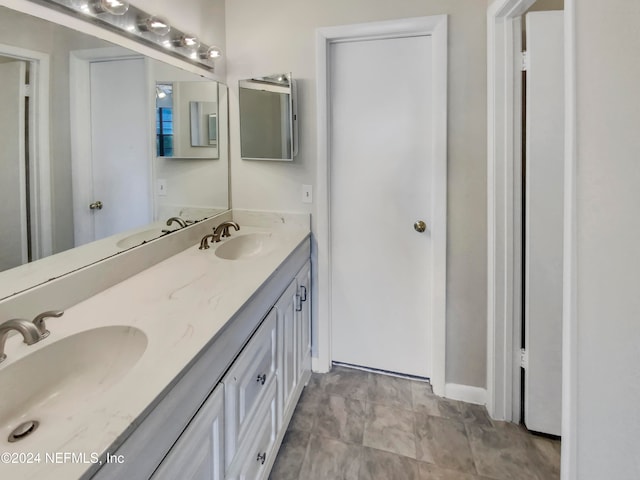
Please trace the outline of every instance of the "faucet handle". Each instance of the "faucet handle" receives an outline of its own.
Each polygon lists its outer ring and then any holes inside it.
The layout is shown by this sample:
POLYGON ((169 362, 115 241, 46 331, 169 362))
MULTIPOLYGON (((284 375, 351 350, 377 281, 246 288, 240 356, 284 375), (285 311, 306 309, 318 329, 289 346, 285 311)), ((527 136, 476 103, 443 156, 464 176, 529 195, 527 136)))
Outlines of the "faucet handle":
POLYGON ((211 241, 215 241, 215 237, 216 238, 214 234, 210 234, 206 235, 201 239, 199 249, 202 250, 208 249, 210 248, 208 240, 211 239, 213 240, 211 241))
POLYGON ((36 326, 42 338, 46 338, 50 332, 47 330, 44 319, 53 317, 57 318, 61 317, 64 313, 64 311, 58 310, 54 310, 52 311, 48 311, 41 313, 34 318, 32 323, 36 326))

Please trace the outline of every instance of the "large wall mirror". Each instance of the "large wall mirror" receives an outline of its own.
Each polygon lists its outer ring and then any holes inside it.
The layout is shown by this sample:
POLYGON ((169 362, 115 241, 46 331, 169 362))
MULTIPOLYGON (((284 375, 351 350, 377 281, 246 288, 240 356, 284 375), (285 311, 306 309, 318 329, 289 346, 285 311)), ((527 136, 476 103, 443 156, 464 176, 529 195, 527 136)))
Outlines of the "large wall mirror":
POLYGON ((0 233, 0 299, 52 278, 50 266, 57 265, 56 276, 147 242, 180 227, 178 223, 166 226, 169 217, 179 217, 188 225, 229 209, 228 122, 227 87, 215 81, 74 30, 4 7, 0 7, 0 169, 0 213, 3 223, 0 233), (159 151, 160 140, 173 144, 171 156, 159 151), (170 115, 159 97, 171 95, 170 115), (177 123, 166 125, 167 118, 177 123))

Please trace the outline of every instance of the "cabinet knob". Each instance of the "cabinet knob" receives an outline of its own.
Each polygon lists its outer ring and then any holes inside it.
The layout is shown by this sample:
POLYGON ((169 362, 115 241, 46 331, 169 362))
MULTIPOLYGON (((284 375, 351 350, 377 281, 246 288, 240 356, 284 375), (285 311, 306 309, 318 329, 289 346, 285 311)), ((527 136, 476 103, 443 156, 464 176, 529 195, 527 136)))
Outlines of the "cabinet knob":
POLYGON ((262 385, 264 385, 266 381, 266 374, 261 374, 263 375, 258 375, 256 381, 262 385))
POLYGON ((103 204, 102 202, 98 200, 90 204, 89 207, 92 210, 100 210, 103 208, 103 204))
POLYGON ((264 453, 258 453, 257 456, 257 461, 261 463, 262 465, 265 463, 266 457, 266 452, 262 452, 264 453))

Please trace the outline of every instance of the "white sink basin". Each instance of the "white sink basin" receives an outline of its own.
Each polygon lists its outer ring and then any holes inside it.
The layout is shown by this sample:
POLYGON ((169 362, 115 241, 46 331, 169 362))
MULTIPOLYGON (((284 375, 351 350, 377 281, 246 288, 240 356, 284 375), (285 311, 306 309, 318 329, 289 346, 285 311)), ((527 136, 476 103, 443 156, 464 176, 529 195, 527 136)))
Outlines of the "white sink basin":
POLYGON ((115 245, 119 248, 125 249, 133 247, 154 239, 159 237, 164 234, 159 228, 153 228, 155 229, 150 229, 130 235, 118 241, 115 245))
POLYGON ((271 252, 274 247, 273 239, 271 233, 251 233, 242 235, 235 236, 223 241, 215 250, 215 255, 222 259, 233 260, 252 258, 265 255, 271 252))
POLYGON ((38 421, 39 425, 32 435, 49 435, 72 414, 81 408, 92 404, 95 398, 105 392, 125 376, 138 361, 147 348, 147 337, 140 329, 124 326, 109 326, 89 330, 61 339, 7 366, 0 366, 0 384, 3 388, 0 413, 0 445, 6 445, 10 433, 18 426, 27 421, 38 421))

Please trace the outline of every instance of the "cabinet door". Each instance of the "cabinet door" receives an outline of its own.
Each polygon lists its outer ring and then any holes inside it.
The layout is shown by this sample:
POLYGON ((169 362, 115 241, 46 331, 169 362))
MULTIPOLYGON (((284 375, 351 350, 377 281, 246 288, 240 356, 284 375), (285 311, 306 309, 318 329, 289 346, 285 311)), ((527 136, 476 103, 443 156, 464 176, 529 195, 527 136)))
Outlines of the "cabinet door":
POLYGON ((280 359, 279 372, 278 392, 279 400, 278 410, 279 412, 279 426, 282 422, 283 414, 296 387, 298 381, 297 368, 297 337, 296 320, 297 314, 296 309, 297 303, 297 287, 295 279, 279 299, 275 306, 278 317, 278 326, 280 338, 279 359, 280 359))
POLYGON ((225 386, 226 432, 226 460, 227 466, 231 463, 236 452, 238 444, 244 441, 250 426, 255 420, 256 411, 264 401, 265 396, 270 384, 276 382, 277 352, 277 323, 276 312, 273 308, 223 379, 222 382, 225 386))
POLYGON ((223 442, 224 422, 224 394, 223 385, 219 384, 211 394, 152 476, 152 480, 174 480, 179 478, 185 480, 224 480, 224 446, 223 442))
POLYGON ((305 371, 311 370, 311 273, 309 261, 307 262, 296 277, 298 287, 297 310, 298 344, 297 360, 298 370, 298 378, 301 379, 305 371))
POLYGON ((262 480, 267 478, 277 452, 275 448, 275 441, 278 433, 277 418, 277 393, 276 382, 271 382, 267 391, 267 395, 260 406, 250 433, 245 442, 239 446, 238 453, 228 470, 226 480, 262 480))

